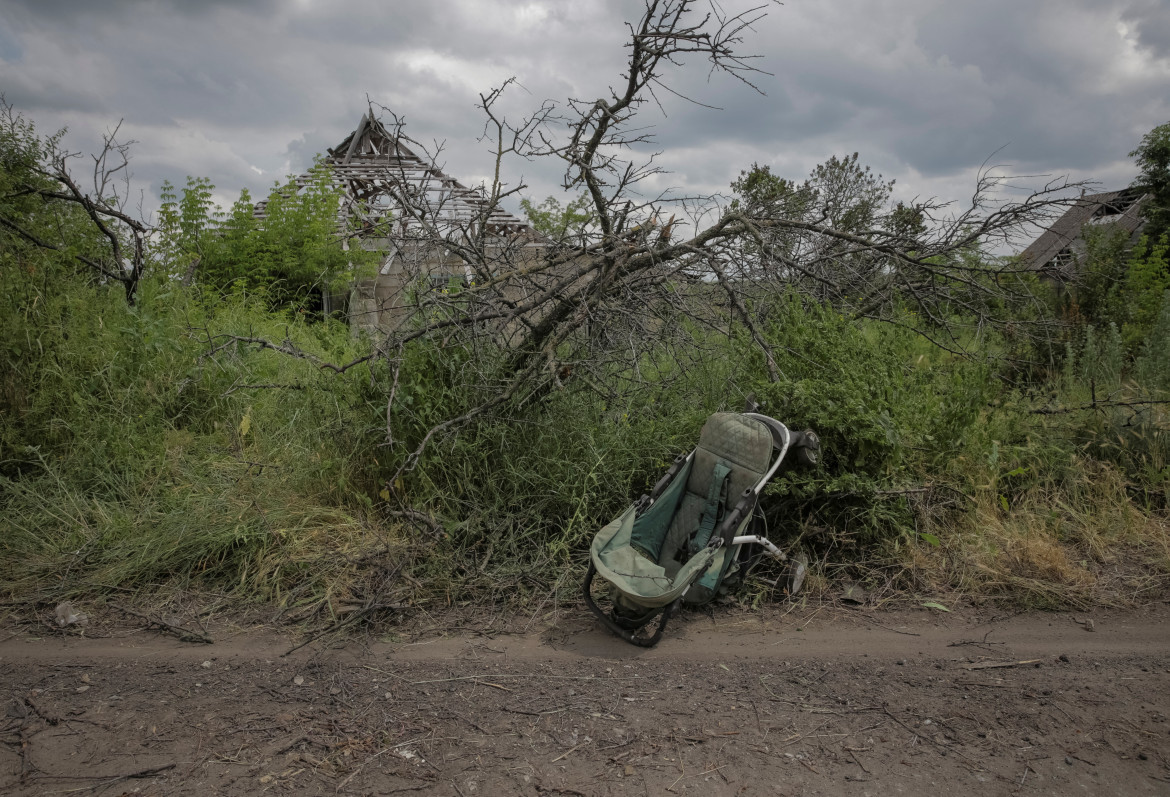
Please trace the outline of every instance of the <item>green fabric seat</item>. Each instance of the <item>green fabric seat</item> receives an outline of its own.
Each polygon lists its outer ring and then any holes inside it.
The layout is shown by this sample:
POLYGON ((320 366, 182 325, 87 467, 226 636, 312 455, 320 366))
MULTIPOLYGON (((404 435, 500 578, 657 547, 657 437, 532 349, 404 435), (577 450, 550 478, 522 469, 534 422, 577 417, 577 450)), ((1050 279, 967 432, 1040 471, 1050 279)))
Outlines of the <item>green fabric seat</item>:
MULTIPOLYGON (((718 413, 708 418, 701 433, 699 443, 689 461, 648 509, 639 514, 635 504, 597 533, 591 547, 591 560, 598 574, 612 585, 613 602, 628 609, 658 609, 669 605, 681 597, 687 603, 704 603, 713 598, 735 552, 727 547, 708 547, 699 531, 710 533, 709 527, 716 527, 745 492, 763 480, 771 462, 774 440, 772 432, 762 421, 736 413, 718 413)), ((752 512, 746 512, 734 534, 741 534, 752 521, 752 512)))

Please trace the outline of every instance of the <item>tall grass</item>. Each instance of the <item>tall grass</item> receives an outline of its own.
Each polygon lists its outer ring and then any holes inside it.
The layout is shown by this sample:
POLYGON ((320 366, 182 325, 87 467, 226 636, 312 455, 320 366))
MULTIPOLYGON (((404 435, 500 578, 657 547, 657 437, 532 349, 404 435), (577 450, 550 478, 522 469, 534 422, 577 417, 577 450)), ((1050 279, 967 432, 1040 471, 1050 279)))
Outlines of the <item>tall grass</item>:
POLYGON ((309 580, 320 593, 345 569, 337 551, 393 546, 395 538, 371 514, 370 424, 376 407, 369 393, 369 374, 330 379, 305 361, 231 345, 208 357, 226 331, 286 339, 319 356, 344 358, 359 350, 344 327, 311 326, 292 316, 275 316, 247 296, 215 304, 157 282, 145 287, 137 309, 88 289, 42 305, 23 330, 36 345, 32 356, 10 363, 13 392, 2 422, 0 580, 10 594, 50 599, 113 588, 155 588, 167 584, 196 584, 250 598, 279 601, 309 580))
POLYGON ((215 301, 161 279, 144 284, 138 308, 83 283, 28 297, 6 319, 0 445, 0 583, 9 597, 45 601, 101 595, 111 590, 212 589, 241 599, 335 610, 346 603, 426 601, 544 601, 577 582, 593 532, 652 485, 674 456, 693 446, 709 413, 740 408, 751 391, 784 423, 821 433, 825 460, 818 472, 787 472, 764 495, 770 536, 864 570, 875 561, 899 562, 915 574, 904 587, 1012 596, 1036 605, 1085 605, 1113 587, 1136 595, 1170 569, 1162 514, 1170 456, 1170 424, 1160 405, 1120 406, 1135 374, 1159 373, 1162 348, 1151 346, 1137 366, 1127 365, 1111 331, 1078 343, 1046 393, 999 380, 994 359, 955 358, 903 327, 853 322, 824 307, 781 298, 769 312, 765 331, 782 377, 773 382, 749 335, 694 328, 689 348, 614 365, 598 380, 571 379, 530 400, 508 404, 432 441, 416 465, 394 476, 431 425, 474 407, 497 352, 423 343, 337 375, 306 360, 228 340, 226 334, 280 341, 325 360, 342 363, 369 350, 339 322, 310 323, 296 311, 273 312, 265 297, 240 293, 215 301), (1138 551, 1134 584, 1115 584, 1103 575, 1120 550, 1138 551), (1082 412, 1097 390, 1113 404, 1082 412), (395 390, 389 440, 385 400, 395 390))

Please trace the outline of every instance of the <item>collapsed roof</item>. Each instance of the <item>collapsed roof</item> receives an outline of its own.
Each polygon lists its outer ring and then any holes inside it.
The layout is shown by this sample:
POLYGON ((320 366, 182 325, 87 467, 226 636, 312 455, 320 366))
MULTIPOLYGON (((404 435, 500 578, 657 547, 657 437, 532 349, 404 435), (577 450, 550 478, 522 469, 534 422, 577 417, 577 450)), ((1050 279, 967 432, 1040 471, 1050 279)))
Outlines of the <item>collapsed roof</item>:
POLYGON ((1090 225, 1111 225, 1132 236, 1139 232, 1144 223, 1140 210, 1151 196, 1142 188, 1128 188, 1123 190, 1082 196, 1072 207, 1021 253, 1020 257, 1022 265, 1065 282, 1076 275, 1078 257, 1084 251, 1083 230, 1090 225))
MULTIPOLYGON (((422 233, 447 235, 457 230, 466 235, 482 234, 508 236, 528 232, 528 224, 497 206, 492 206, 481 189, 465 186, 411 150, 399 133, 391 134, 381 122, 368 113, 363 115, 356 129, 322 159, 321 163, 328 167, 329 181, 344 191, 340 215, 348 230, 357 227, 358 236, 386 238, 422 233)), ((319 179, 313 171, 295 177, 293 182, 298 191, 319 179)), ((266 218, 267 200, 255 204, 254 215, 258 218, 266 218)))

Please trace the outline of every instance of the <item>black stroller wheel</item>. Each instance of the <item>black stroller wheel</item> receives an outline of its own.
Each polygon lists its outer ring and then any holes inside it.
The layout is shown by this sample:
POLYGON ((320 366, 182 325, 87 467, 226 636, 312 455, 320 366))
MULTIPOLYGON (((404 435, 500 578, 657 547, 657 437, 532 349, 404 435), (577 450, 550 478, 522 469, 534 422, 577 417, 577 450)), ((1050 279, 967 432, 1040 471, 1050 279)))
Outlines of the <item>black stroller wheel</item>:
POLYGON ((611 632, 630 643, 642 647, 652 647, 658 643, 665 631, 667 624, 678 605, 681 599, 675 601, 661 609, 654 609, 637 618, 628 614, 624 616, 617 611, 612 613, 604 611, 596 602, 592 593, 592 586, 597 574, 595 567, 591 561, 583 585, 583 596, 589 609, 602 623, 611 632), (651 632, 647 629, 658 616, 658 628, 651 632))

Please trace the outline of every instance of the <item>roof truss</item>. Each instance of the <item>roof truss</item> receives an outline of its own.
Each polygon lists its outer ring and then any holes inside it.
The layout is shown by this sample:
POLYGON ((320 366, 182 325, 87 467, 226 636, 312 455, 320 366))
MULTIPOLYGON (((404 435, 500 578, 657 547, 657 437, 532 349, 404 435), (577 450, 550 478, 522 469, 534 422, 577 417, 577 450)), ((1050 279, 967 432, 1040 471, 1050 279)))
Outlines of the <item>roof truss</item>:
POLYGON ((1037 271, 1051 272, 1065 279, 1072 275, 1070 269, 1076 258, 1072 247, 1081 238, 1082 230, 1086 225, 1100 223, 1113 224, 1128 233, 1133 233, 1141 228, 1143 220, 1140 211, 1149 196, 1142 188, 1131 188, 1122 190, 1083 196, 1058 219, 1039 237, 1020 254, 1021 262, 1028 267, 1037 271))
MULTIPOLYGON (((321 163, 328 168, 330 182, 342 189, 344 197, 340 214, 346 227, 374 237, 394 237, 419 233, 448 235, 456 231, 466 234, 511 235, 527 232, 529 227, 517 217, 490 203, 482 190, 464 185, 418 155, 407 146, 402 135, 390 133, 382 123, 367 112, 354 131, 328 153, 321 163)), ((293 182, 297 191, 320 179, 312 171, 296 177, 293 182)), ((267 213, 267 200, 255 205, 255 217, 264 218, 267 213)))

